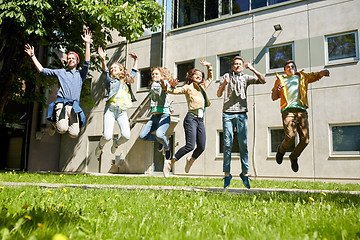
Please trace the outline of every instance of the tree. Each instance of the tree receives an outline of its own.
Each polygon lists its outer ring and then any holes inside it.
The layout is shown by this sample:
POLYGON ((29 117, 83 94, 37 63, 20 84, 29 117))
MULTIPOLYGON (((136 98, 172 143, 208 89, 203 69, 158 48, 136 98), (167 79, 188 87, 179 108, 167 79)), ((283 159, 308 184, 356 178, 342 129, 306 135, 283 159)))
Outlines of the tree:
MULTIPOLYGON (((36 51, 41 46, 45 46, 49 49, 62 49, 66 51, 73 50, 80 54, 80 59, 84 59, 84 49, 83 42, 80 36, 85 28, 91 29, 93 36, 92 53, 95 53, 98 46, 105 47, 107 42, 112 42, 111 30, 117 30, 119 35, 129 40, 134 40, 143 35, 144 30, 149 28, 154 32, 162 23, 162 7, 152 0, 130 0, 126 2, 118 0, 5 0, 0 0, 0 101, 0 119, 4 120, 4 109, 10 100, 24 103, 29 102, 38 102, 45 103, 46 99, 41 91, 36 90, 35 85, 46 89, 57 82, 36 73, 36 70, 31 61, 24 52, 24 45, 28 43, 34 46, 36 51), (26 90, 22 85, 26 84, 26 90)), ((91 70, 100 69, 99 58, 91 57, 91 70)), ((64 67, 62 62, 57 58, 55 54, 49 51, 55 59, 52 67, 64 67)))

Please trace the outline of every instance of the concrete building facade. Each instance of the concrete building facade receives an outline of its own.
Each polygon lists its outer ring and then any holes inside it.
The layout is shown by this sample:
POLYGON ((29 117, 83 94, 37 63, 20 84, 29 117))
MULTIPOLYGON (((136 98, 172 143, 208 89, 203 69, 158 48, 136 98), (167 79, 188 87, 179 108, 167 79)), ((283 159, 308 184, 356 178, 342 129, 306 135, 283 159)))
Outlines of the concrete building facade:
MULTIPOLYGON (((170 69, 179 80, 184 80, 184 71, 193 66, 206 72, 199 62, 203 58, 212 63, 214 70, 214 79, 207 91, 212 105, 206 109, 204 121, 207 135, 206 151, 195 161, 188 175, 195 176, 222 176, 223 155, 222 150, 222 112, 223 98, 216 97, 220 76, 228 70, 233 56, 240 55, 247 61, 251 60, 254 67, 264 75, 267 82, 265 85, 252 85, 247 89, 248 105, 248 143, 250 174, 259 178, 270 179, 311 179, 360 183, 360 73, 358 36, 360 24, 360 0, 316 0, 264 1, 266 5, 256 5, 257 1, 233 1, 227 6, 224 1, 219 0, 215 8, 210 8, 209 1, 193 1, 204 7, 195 13, 183 0, 174 0, 167 12, 171 17, 171 26, 165 31, 151 34, 133 42, 121 40, 108 45, 107 53, 110 58, 109 63, 116 61, 123 63, 130 70, 133 62, 128 56, 128 52, 135 52, 139 57, 139 72, 132 87, 137 99, 132 108, 127 111, 129 117, 139 109, 149 92, 149 68, 163 65, 170 69), (313 72, 328 69, 331 76, 309 85, 309 105, 310 143, 299 158, 299 172, 295 173, 291 170, 287 153, 281 166, 275 162, 276 148, 283 136, 279 101, 271 101, 271 93, 275 80, 275 72, 282 73, 281 64, 287 59, 294 59, 299 71, 313 72)), ((103 155, 98 159, 93 154, 103 130, 103 112, 105 105, 106 93, 102 83, 101 73, 93 72, 92 91, 96 106, 86 110, 87 122, 78 139, 72 139, 65 135, 60 137, 58 165, 58 170, 64 171, 114 173, 143 173, 151 175, 162 171, 163 156, 157 152, 157 144, 140 140, 139 133, 150 116, 149 104, 145 103, 131 131, 131 140, 119 147, 115 155, 110 154, 111 143, 106 144, 103 155)), ((185 95, 171 95, 172 107, 175 111, 168 134, 174 153, 185 144, 183 120, 187 112, 185 95)), ((233 154, 231 169, 232 175, 237 175, 241 172, 239 156, 235 147, 233 154)), ((173 175, 184 175, 185 156, 174 165, 173 175)), ((39 161, 31 158, 29 170, 43 170, 39 161)), ((115 125, 114 134, 120 135, 119 127, 115 125)), ((245 70, 248 75, 252 72, 245 70)))

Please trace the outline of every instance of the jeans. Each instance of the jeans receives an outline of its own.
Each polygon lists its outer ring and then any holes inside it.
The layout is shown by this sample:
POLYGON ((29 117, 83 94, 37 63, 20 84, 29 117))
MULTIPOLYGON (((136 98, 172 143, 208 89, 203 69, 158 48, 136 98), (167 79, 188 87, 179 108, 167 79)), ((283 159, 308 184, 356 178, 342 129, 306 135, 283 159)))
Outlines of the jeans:
POLYGON ((104 131, 103 136, 100 142, 101 147, 102 146, 107 142, 111 140, 113 136, 113 132, 115 120, 118 124, 119 128, 120 128, 121 136, 117 141, 117 145, 122 145, 120 144, 124 143, 130 139, 130 127, 126 110, 122 110, 119 108, 112 105, 108 105, 105 107, 104 114, 104 127, 103 125, 104 131))
POLYGON ((165 149, 169 149, 169 144, 165 135, 168 128, 169 128, 170 122, 170 115, 168 114, 153 114, 150 119, 143 128, 140 133, 140 139, 147 141, 157 141, 161 143, 164 147, 165 149), (152 132, 156 131, 155 134, 152 132))
POLYGON ((68 132, 69 136, 72 138, 76 138, 78 135, 80 131, 80 126, 78 114, 76 114, 73 110, 72 105, 66 104, 63 108, 64 104, 62 103, 57 103, 55 107, 56 115, 56 125, 57 131, 61 134, 68 132))
POLYGON ((195 116, 195 115, 191 113, 187 113, 187 114, 184 120, 183 124, 185 131, 185 133, 186 145, 181 148, 176 152, 175 156, 176 160, 178 160, 186 154, 193 150, 192 158, 195 160, 201 155, 205 148, 206 138, 206 134, 204 125, 203 120, 203 118, 199 118, 195 116), (197 146, 195 150, 194 150, 196 142, 197 146))
POLYGON ((285 137, 280 146, 280 152, 285 154, 286 150, 295 142, 296 131, 299 135, 300 141, 297 145, 293 151, 291 155, 295 158, 299 157, 302 152, 309 143, 309 130, 308 115, 306 110, 299 109, 295 108, 290 108, 282 111, 282 117, 285 137))
POLYGON ((223 112, 223 123, 224 145, 223 170, 223 172, 230 173, 231 157, 232 148, 235 129, 236 129, 238 139, 241 162, 242 173, 247 173, 249 169, 248 161, 247 138, 247 113, 227 113, 223 112))

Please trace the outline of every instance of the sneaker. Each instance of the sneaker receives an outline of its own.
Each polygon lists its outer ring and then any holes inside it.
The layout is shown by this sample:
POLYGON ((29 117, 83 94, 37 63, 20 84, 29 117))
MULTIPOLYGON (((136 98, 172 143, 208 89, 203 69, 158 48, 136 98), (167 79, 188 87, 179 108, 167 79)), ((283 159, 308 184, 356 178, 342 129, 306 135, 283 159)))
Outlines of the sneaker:
POLYGON ((48 128, 48 133, 51 137, 52 136, 54 135, 56 131, 56 127, 55 124, 51 123, 49 127, 48 128))
POLYGON ((291 154, 289 157, 291 162, 291 168, 294 172, 298 172, 299 167, 298 164, 298 158, 296 157, 297 158, 292 158, 291 154))
POLYGON ((186 160, 185 172, 188 173, 193 163, 191 161, 191 157, 187 157, 186 160))
POLYGON ((250 189, 249 177, 245 175, 244 176, 242 172, 240 175, 241 180, 242 178, 243 183, 246 188, 250 189))
POLYGON ((279 148, 280 150, 280 145, 277 150, 276 157, 276 161, 279 165, 280 164, 282 163, 284 154, 280 153, 279 148))
POLYGON ((170 160, 172 158, 172 154, 170 149, 166 150, 165 151, 165 156, 166 160, 170 160))
POLYGON ((113 140, 113 144, 111 148, 111 153, 114 154, 115 154, 116 151, 118 147, 117 143, 117 139, 115 137, 113 140))
POLYGON ((95 150, 95 155, 98 159, 99 158, 102 152, 102 146, 101 148, 99 143, 97 147, 95 150))
POLYGON ((164 163, 163 170, 163 174, 165 178, 168 178, 170 174, 171 169, 171 165, 169 164, 171 164, 171 160, 165 160, 164 163))
POLYGON ((230 184, 231 178, 232 180, 232 175, 231 174, 228 176, 226 176, 223 178, 224 182, 224 188, 227 188, 230 184))

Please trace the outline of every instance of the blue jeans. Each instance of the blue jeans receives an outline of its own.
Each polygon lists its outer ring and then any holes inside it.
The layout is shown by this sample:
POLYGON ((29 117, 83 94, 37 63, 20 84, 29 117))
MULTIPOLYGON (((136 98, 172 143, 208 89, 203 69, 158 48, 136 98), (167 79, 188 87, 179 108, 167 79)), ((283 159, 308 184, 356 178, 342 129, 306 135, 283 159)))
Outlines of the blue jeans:
POLYGON ((223 168, 223 172, 227 172, 230 173, 231 157, 231 152, 233 144, 234 133, 236 129, 238 139, 241 162, 242 173, 247 173, 249 168, 248 161, 247 138, 247 113, 227 113, 223 112, 223 125, 224 147, 223 168))
POLYGON ((185 131, 186 145, 181 148, 176 152, 175 156, 176 160, 178 160, 186 154, 193 150, 192 158, 195 160, 201 155, 205 148, 206 138, 206 134, 204 125, 203 120, 203 118, 199 118, 195 116, 195 115, 191 113, 187 113, 183 123, 184 129, 185 131), (194 151, 195 146, 195 142, 197 146, 195 150, 194 151))
POLYGON ((165 135, 166 132, 169 127, 170 123, 170 115, 168 114, 153 114, 150 119, 143 128, 140 133, 140 137, 142 140, 149 141, 157 141, 161 143, 164 147, 165 149, 169 149, 169 144, 165 135), (152 132, 156 131, 155 134, 152 132))

